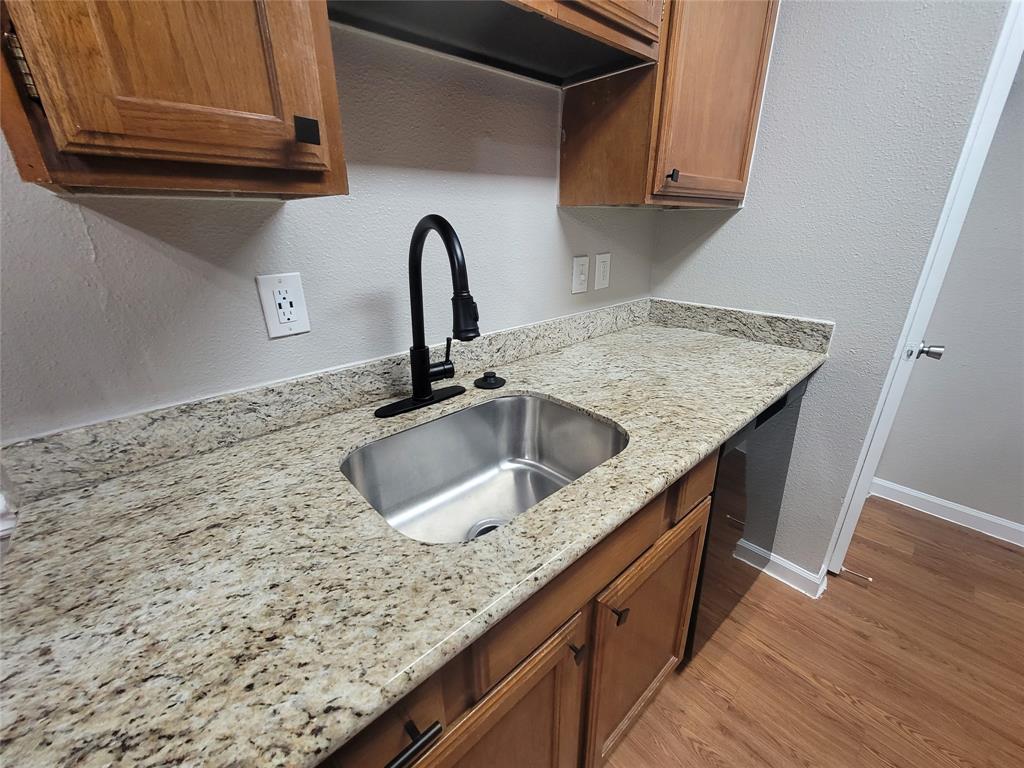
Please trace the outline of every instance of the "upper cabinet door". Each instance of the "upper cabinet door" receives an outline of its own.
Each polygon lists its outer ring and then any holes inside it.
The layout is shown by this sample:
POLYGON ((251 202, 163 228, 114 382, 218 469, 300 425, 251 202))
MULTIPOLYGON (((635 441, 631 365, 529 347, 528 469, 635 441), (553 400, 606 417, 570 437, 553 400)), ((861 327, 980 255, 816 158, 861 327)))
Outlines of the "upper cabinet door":
POLYGON ((324 7, 298 0, 47 0, 43 2, 15 1, 8 6, 38 88, 57 150, 67 153, 318 171, 330 170, 329 141, 336 140, 324 127, 323 78, 328 77, 333 89, 333 72, 322 71, 313 42, 316 11, 325 17, 324 7))
POLYGON ((680 0, 673 4, 667 38, 663 43, 665 67, 652 193, 656 195, 674 195, 741 199, 745 193, 778 4, 775 0, 680 0))

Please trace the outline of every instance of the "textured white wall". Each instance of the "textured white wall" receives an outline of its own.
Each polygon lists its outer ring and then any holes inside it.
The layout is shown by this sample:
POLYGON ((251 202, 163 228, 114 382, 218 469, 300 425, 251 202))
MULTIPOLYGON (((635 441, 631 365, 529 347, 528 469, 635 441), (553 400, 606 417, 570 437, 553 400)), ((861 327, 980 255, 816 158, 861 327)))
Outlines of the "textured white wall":
MULTIPOLYGON (((558 92, 344 30, 334 35, 352 191, 350 197, 293 202, 127 199, 61 200, 18 180, 5 145, 2 152, 1 368, 3 442, 399 351, 409 346, 405 264, 408 235, 422 213, 448 215, 462 237, 485 331, 649 294, 666 297, 837 320, 831 360, 815 379, 805 401, 776 541, 777 553, 814 571, 820 566, 937 218, 1004 12, 1003 3, 809 3, 787 0, 782 7, 747 206, 741 213, 557 209, 558 92), (314 329, 306 336, 267 341, 252 279, 259 272, 301 270, 314 329), (570 255, 607 249, 615 253, 611 290, 570 296, 570 255)), ((427 298, 430 340, 443 339, 449 315, 446 265, 436 243, 428 255, 427 298)))
MULTIPOLYGON (((560 210, 556 207, 559 91, 338 28, 334 42, 351 196, 294 202, 107 198, 67 201, 20 181, 5 143, 2 150, 2 259, 0 263, 2 438, 4 442, 401 351, 410 345, 406 259, 409 237, 418 218, 433 211, 448 217, 461 237, 484 332, 649 295, 652 213, 632 210, 560 210), (258 273, 301 271, 313 328, 311 334, 268 341, 252 278, 258 273), (611 288, 574 296, 569 293, 572 254, 613 251, 611 288)), ((424 261, 429 342, 441 341, 450 330, 450 280, 443 250, 433 237, 424 261)))
POLYGON ((814 572, 820 568, 927 251, 1006 9, 1003 3, 933 3, 793 2, 782 3, 746 209, 739 212, 660 213, 656 226, 654 293, 659 296, 836 320, 830 360, 815 377, 804 401, 774 552, 814 572))
POLYGON ((927 341, 948 346, 941 363, 923 359, 915 365, 877 471, 879 478, 1019 523, 1024 523, 1024 64, 1012 87, 927 331, 927 341))

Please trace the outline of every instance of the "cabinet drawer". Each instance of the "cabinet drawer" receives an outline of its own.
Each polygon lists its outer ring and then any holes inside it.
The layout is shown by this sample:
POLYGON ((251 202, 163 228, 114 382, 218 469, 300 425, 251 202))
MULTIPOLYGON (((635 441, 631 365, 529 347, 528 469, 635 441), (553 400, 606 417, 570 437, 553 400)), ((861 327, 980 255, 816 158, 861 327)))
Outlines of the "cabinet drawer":
POLYGON ((588 716, 587 766, 601 765, 642 711, 665 677, 680 662, 700 560, 710 501, 706 500, 680 524, 660 538, 656 544, 597 597, 595 609, 594 657, 588 716))
POLYGON ((670 511, 672 526, 684 518, 699 502, 712 493, 716 476, 719 452, 717 450, 697 465, 687 474, 679 484, 677 495, 670 511))
POLYGON ((446 727, 445 709, 440 676, 435 674, 396 704, 338 751, 322 763, 318 768, 382 768, 417 741, 416 736, 439 726, 442 730, 446 727))
POLYGON ((584 665, 586 650, 586 621, 581 613, 577 613, 479 703, 465 714, 415 765, 419 768, 452 768, 459 765, 468 768, 575 768, 579 761, 580 732, 584 665))

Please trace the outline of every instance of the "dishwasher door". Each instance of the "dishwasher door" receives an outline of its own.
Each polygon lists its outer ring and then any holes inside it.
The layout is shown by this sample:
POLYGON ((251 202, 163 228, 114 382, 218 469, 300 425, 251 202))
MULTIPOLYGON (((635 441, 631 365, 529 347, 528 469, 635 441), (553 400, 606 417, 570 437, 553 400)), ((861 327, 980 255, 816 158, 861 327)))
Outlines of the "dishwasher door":
POLYGON ((765 561, 773 549, 802 399, 808 379, 804 379, 782 398, 770 406, 723 445, 720 454, 704 550, 683 660, 688 661, 714 632, 743 596, 760 573, 758 569, 737 561, 732 555, 740 545, 744 561, 763 556, 765 561))

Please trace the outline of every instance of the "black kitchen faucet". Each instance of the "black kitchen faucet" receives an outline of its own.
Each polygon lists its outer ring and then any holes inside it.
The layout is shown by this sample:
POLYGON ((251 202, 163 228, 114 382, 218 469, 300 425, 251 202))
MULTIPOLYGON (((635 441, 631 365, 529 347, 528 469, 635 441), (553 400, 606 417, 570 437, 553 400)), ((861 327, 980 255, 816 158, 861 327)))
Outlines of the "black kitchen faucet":
POLYGON ((461 341, 471 341, 479 336, 477 305, 469 291, 465 260, 459 238, 450 223, 439 215, 431 214, 422 218, 414 229, 409 250, 409 278, 413 344, 410 350, 412 396, 378 408, 375 412, 376 417, 394 416, 432 404, 466 392, 463 386, 451 386, 433 390, 431 382, 454 377, 455 369, 450 357, 452 337, 447 338, 445 360, 432 364, 425 341, 422 280, 422 254, 425 241, 431 230, 439 234, 447 252, 452 278, 453 337, 461 341))

